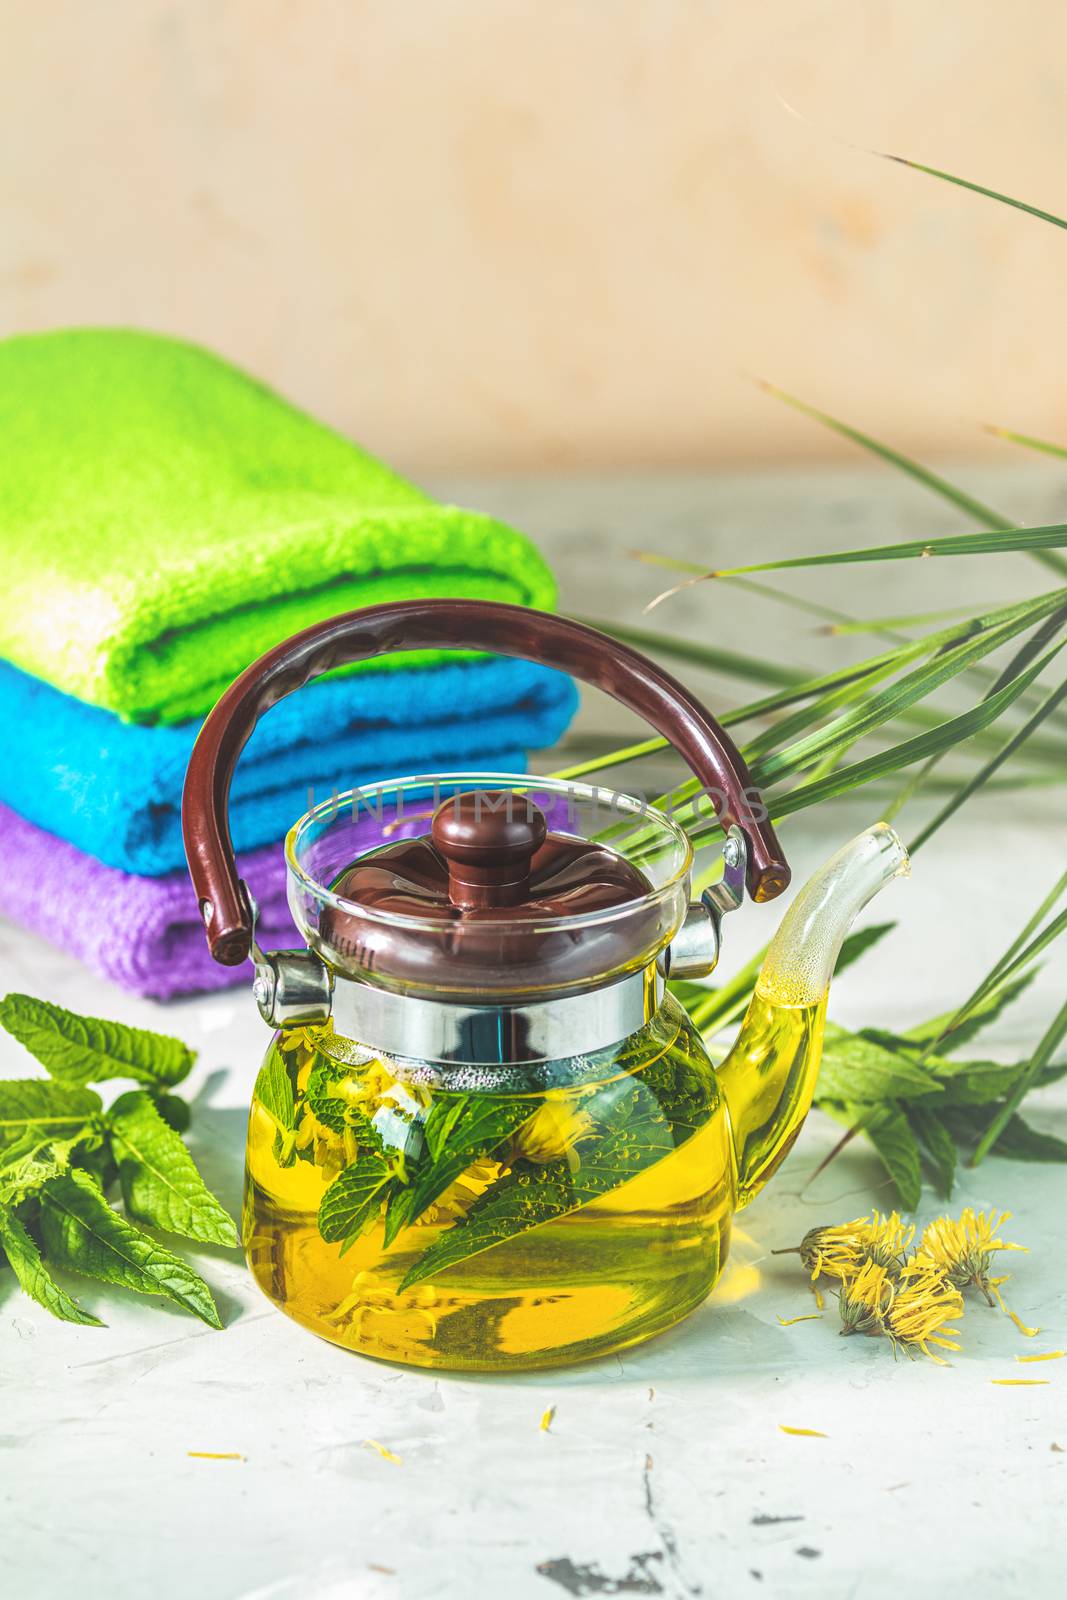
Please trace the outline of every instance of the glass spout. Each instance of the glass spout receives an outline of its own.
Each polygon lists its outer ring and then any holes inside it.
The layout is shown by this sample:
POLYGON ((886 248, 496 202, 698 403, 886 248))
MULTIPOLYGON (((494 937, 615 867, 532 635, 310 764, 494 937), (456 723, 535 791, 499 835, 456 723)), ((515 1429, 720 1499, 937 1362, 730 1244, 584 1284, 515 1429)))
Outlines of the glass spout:
POLYGON ((832 856, 799 891, 769 947, 747 1013, 734 1046, 718 1072, 730 1115, 738 1169, 738 1205, 746 1204, 762 1187, 790 1150, 810 1106, 821 1057, 827 995, 841 946, 856 916, 887 882, 910 871, 906 850, 892 827, 878 822, 832 856))

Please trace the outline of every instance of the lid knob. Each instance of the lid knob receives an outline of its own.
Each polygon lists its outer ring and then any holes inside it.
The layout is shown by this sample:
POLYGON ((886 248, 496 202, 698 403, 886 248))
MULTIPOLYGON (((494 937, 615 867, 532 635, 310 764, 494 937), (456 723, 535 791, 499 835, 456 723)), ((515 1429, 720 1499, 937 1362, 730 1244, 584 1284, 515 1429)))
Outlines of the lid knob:
POLYGON ((430 834, 434 845, 449 867, 448 895, 453 905, 465 909, 514 906, 528 897, 532 858, 545 841, 548 829, 543 812, 527 797, 512 790, 470 790, 443 802, 433 817, 430 834))

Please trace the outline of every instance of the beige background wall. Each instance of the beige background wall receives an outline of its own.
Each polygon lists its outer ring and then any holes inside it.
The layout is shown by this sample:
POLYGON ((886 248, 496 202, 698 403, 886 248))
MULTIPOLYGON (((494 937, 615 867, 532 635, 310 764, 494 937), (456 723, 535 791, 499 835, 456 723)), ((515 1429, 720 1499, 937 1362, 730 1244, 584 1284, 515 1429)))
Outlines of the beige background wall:
POLYGON ((848 143, 898 150, 1067 213, 1067 8, 1053 0, 846 0, 83 0, 0 0, 0 315, 7 330, 74 322, 124 322, 170 330, 212 343, 398 462, 415 468, 736 462, 844 452, 846 448, 754 390, 746 375, 761 373, 865 427, 933 456, 1000 449, 978 431, 984 419, 1067 438, 1067 234, 851 149, 848 143))

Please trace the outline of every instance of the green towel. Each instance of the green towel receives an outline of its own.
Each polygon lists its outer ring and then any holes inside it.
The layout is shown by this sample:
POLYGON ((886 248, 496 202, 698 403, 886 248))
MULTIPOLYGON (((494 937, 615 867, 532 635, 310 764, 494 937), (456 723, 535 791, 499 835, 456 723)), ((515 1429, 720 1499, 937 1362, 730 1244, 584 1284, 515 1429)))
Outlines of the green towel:
MULTIPOLYGON (((0 655, 59 689, 134 721, 175 721, 205 714, 229 681, 263 650, 319 619, 363 605, 413 596, 466 596, 551 607, 556 596, 551 574, 528 539, 485 515, 439 504, 345 439, 215 356, 193 345, 135 331, 83 329, 17 337, 0 343, 0 554, 6 598, 0 613, 0 655)), ((418 652, 393 660, 406 666, 436 661, 441 652, 418 652)))

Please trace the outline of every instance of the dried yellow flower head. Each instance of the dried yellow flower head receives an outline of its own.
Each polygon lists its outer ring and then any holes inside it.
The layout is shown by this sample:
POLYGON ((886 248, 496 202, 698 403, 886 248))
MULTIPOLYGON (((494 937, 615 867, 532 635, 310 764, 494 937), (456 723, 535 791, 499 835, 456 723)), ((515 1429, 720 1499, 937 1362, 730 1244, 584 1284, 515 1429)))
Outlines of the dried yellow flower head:
POLYGON ((864 1258, 883 1266, 889 1271, 895 1273, 901 1269, 915 1233, 914 1225, 903 1223, 898 1213, 894 1211, 884 1218, 874 1211, 867 1233, 864 1249, 864 1258))
POLYGON ((869 1236, 870 1218, 864 1217, 839 1226, 820 1226, 808 1231, 801 1242, 798 1253, 814 1284, 821 1275, 843 1280, 853 1275, 863 1263, 865 1246, 869 1236))
POLYGON ((915 1255, 907 1257, 916 1230, 895 1212, 883 1216, 876 1212, 842 1225, 812 1228, 793 1252, 801 1255, 822 1308, 817 1281, 821 1275, 837 1280, 842 1333, 889 1337, 895 1347, 913 1356, 921 1353, 941 1363, 937 1349, 959 1350, 954 1323, 963 1315, 963 1289, 976 1286, 991 1304, 999 1304, 1027 1337, 1040 1330, 1026 1327, 1005 1305, 998 1289, 1006 1278, 989 1276, 995 1252, 1025 1248, 1003 1239, 1000 1232, 1010 1213, 977 1212, 967 1207, 956 1220, 943 1216, 927 1226, 915 1255))
POLYGON ((938 1362, 941 1358, 928 1346, 932 1345, 955 1351, 961 1347, 953 1338, 944 1337, 946 1332, 956 1333, 947 1326, 962 1316, 964 1308, 962 1294, 937 1271, 916 1273, 906 1277, 895 1293, 885 1319, 885 1330, 891 1339, 910 1354, 921 1352, 938 1362))
POLYGON ((990 1305, 994 1304, 994 1285, 990 1277, 994 1254, 999 1251, 1018 1250, 1025 1248, 1000 1238, 999 1230, 1010 1217, 1010 1213, 976 1212, 971 1208, 965 1208, 957 1222, 947 1216, 938 1218, 925 1229, 918 1249, 908 1268, 908 1272, 938 1271, 958 1291, 973 1286, 981 1291, 990 1305))
POLYGON ((914 1227, 903 1223, 897 1211, 883 1217, 876 1211, 869 1217, 859 1218, 840 1226, 822 1226, 808 1231, 798 1249, 814 1285, 821 1275, 844 1282, 851 1280, 867 1262, 875 1263, 894 1276, 901 1270, 909 1246, 914 1235, 914 1227))
POLYGON ((886 1320, 895 1298, 895 1285, 886 1267, 869 1259, 851 1279, 843 1281, 839 1297, 839 1306, 842 1325, 841 1332, 845 1335, 858 1334, 876 1336, 886 1333, 886 1320))

